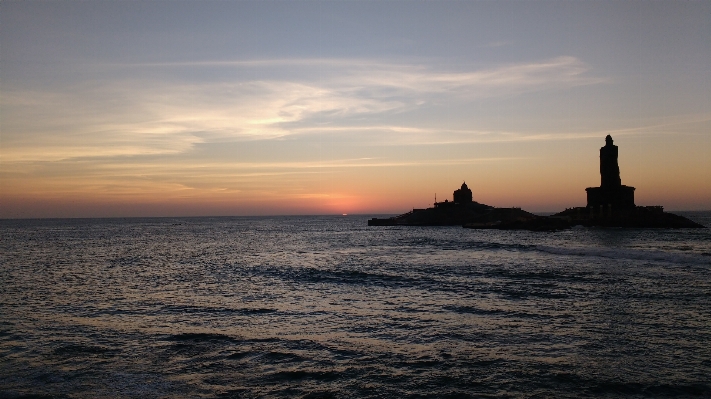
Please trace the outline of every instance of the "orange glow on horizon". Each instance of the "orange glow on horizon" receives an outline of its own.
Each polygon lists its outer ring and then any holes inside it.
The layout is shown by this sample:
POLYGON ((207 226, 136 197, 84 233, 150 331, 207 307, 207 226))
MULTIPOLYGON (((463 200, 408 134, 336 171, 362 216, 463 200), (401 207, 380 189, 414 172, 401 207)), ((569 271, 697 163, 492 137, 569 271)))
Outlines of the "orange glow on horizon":
MULTIPOLYGON (((399 166, 296 168, 289 165, 273 171, 251 170, 247 173, 228 165, 222 170, 216 166, 210 168, 173 164, 163 167, 158 163, 150 167, 125 163, 94 167, 90 165, 64 171, 50 167, 36 171, 26 169, 25 164, 5 164, 0 195, 0 218, 37 217, 281 215, 290 214, 400 214, 415 208, 431 208, 436 193, 438 201, 451 200, 453 191, 465 180, 473 193, 474 201, 498 207, 519 207, 532 212, 553 212, 586 204, 585 188, 599 185, 598 157, 599 139, 553 152, 553 156, 526 158, 522 157, 464 164, 410 164, 399 166)), ((623 184, 636 187, 635 197, 638 205, 662 205, 668 210, 701 210, 711 208, 711 161, 702 155, 704 148, 683 148, 689 156, 674 163, 673 168, 657 162, 667 150, 623 140, 620 144, 620 170, 623 184)), ((668 149, 680 144, 671 142, 668 149)), ((541 152, 549 149, 541 145, 541 152)))

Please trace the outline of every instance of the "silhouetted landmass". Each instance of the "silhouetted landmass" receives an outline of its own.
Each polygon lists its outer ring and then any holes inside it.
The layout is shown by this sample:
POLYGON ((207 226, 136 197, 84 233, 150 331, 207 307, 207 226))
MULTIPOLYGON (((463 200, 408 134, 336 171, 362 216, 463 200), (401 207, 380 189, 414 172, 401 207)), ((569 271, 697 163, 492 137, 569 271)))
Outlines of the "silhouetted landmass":
POLYGON ((471 191, 464 182, 460 189, 455 190, 453 194, 453 201, 435 202, 433 207, 424 209, 416 209, 398 216, 382 219, 374 218, 368 221, 368 226, 437 226, 474 224, 484 226, 493 226, 504 222, 525 220, 538 218, 537 216, 518 208, 498 208, 473 201, 471 191))
POLYGON ((600 149, 600 165, 601 183, 600 187, 592 187, 586 188, 587 196, 587 206, 571 208, 550 217, 564 220, 572 225, 611 227, 650 228, 701 228, 706 227, 681 216, 664 212, 662 206, 636 206, 634 200, 634 187, 622 185, 618 163, 618 147, 613 144, 613 138, 609 134, 606 138, 606 145, 600 149))
POLYGON ((525 218, 516 218, 508 219, 504 218, 490 222, 482 223, 478 222, 470 223, 465 223, 462 227, 476 229, 518 230, 543 231, 553 231, 566 229, 572 227, 572 224, 564 219, 533 215, 529 213, 533 217, 525 218))
POLYGON ((428 226, 461 225, 466 228, 483 229, 551 231, 569 228, 575 225, 605 227, 644 228, 703 228, 706 227, 681 216, 665 212, 662 206, 636 206, 634 200, 634 187, 622 185, 618 161, 618 147, 614 145, 612 138, 609 134, 606 138, 606 145, 600 149, 600 164, 601 186, 587 188, 587 206, 570 208, 562 212, 549 216, 538 216, 518 208, 497 208, 473 201, 472 193, 465 183, 453 193, 453 201, 435 202, 432 208, 416 209, 401 215, 383 219, 373 218, 368 221, 368 226, 428 226))
POLYGON ((620 210, 590 207, 579 207, 571 208, 551 216, 549 218, 556 218, 565 221, 572 226, 576 225, 606 227, 647 228, 703 228, 706 227, 681 216, 663 211, 663 207, 659 206, 636 206, 633 208, 620 210))
POLYGON ((493 207, 473 201, 471 191, 464 182, 460 189, 455 190, 453 194, 453 201, 446 200, 438 203, 435 199, 434 207, 423 209, 413 209, 412 211, 393 217, 380 219, 374 218, 368 221, 368 226, 394 226, 398 225, 415 226, 460 225, 462 221, 476 218, 491 211, 493 207))

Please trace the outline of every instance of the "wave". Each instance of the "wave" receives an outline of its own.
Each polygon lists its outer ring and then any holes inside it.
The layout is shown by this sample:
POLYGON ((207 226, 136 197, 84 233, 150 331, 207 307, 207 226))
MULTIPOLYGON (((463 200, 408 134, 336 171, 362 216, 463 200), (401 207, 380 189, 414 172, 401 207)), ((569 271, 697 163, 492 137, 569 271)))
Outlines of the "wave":
POLYGON ((234 338, 223 334, 211 333, 180 333, 182 334, 177 334, 166 337, 166 341, 174 341, 179 342, 183 341, 200 342, 232 341, 236 341, 234 338))
MULTIPOLYGON (((527 252, 534 251, 557 255, 588 257, 595 257, 615 259, 645 260, 672 263, 711 265, 711 253, 706 252, 698 253, 685 253, 665 251, 625 248, 576 247, 563 247, 547 245, 531 245, 514 243, 512 244, 505 243, 470 241, 465 244, 464 248, 474 250, 498 250, 522 252, 527 252)), ((686 252, 693 247, 688 246, 683 246, 675 248, 686 252)))
POLYGON ((277 312, 277 309, 267 308, 238 308, 216 307, 195 306, 185 305, 165 305, 161 307, 162 311, 170 313, 191 314, 195 313, 202 314, 216 313, 221 314, 231 314, 250 315, 267 314, 277 312))
POLYGON ((643 397, 707 397, 711 392, 711 386, 703 383, 675 384, 659 384, 606 379, 603 378, 599 379, 587 377, 573 373, 557 373, 552 376, 552 382, 560 386, 571 386, 582 392, 595 396, 623 395, 627 396, 631 395, 643 397))
POLYGON ((698 255, 674 253, 659 251, 616 248, 576 247, 568 248, 537 245, 535 249, 541 252, 557 255, 575 256, 584 257, 596 257, 614 259, 621 259, 638 260, 682 264, 702 265, 711 266, 711 259, 703 254, 698 255))
POLYGON ((54 354, 62 356, 92 355, 98 355, 109 354, 118 352, 118 349, 101 346, 92 345, 68 344, 58 347, 54 349, 54 354))

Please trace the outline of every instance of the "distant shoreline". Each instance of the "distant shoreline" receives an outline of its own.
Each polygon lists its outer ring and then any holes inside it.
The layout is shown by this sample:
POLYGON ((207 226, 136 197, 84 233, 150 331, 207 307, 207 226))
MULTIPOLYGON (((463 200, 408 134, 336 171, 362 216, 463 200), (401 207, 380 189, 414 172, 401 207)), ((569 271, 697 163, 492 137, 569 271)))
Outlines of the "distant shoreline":
MULTIPOLYGON (((96 217, 34 217, 0 218, 0 222, 5 221, 38 220, 108 220, 131 219, 163 219, 218 218, 267 218, 290 217, 336 217, 341 218, 382 216, 386 217, 399 215, 396 213, 349 213, 348 215, 336 214, 302 214, 266 215, 220 215, 198 216, 118 216, 96 217)), ((711 209, 706 210, 665 210, 665 212, 674 213, 682 213, 687 214, 692 213, 711 213, 711 209)), ((549 216, 558 212, 542 212, 534 211, 533 214, 540 216, 549 216)))

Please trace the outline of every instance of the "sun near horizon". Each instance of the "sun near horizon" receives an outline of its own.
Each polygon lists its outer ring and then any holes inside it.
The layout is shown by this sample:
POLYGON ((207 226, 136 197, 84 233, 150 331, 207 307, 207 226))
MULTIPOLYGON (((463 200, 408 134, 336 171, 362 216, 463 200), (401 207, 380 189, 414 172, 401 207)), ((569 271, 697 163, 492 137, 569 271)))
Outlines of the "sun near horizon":
POLYGON ((398 214, 452 197, 452 191, 466 180, 475 201, 498 207, 519 207, 532 212, 553 212, 585 204, 585 188, 599 185, 598 151, 608 133, 616 139, 622 183, 636 187, 635 200, 639 205, 661 205, 670 210, 711 210, 711 72, 711 3, 643 2, 495 2, 406 3, 396 2, 171 2, 115 3, 6 1, 0 5, 0 218, 283 215, 292 214, 398 214))

